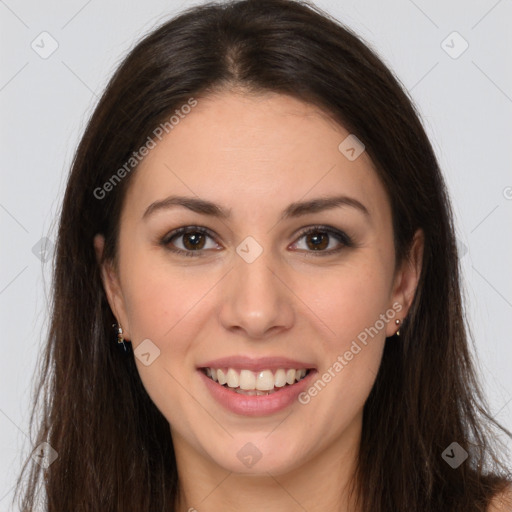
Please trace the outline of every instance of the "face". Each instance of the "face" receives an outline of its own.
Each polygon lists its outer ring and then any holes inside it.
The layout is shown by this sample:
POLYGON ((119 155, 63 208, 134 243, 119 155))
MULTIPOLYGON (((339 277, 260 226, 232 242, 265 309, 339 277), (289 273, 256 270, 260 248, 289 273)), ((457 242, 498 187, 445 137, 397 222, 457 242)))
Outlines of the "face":
MULTIPOLYGON (((254 474, 283 474, 315 460, 321 453, 349 451, 356 447, 361 429, 362 410, 378 371, 386 336, 396 333, 395 320, 405 318, 416 287, 420 264, 417 257, 395 268, 391 211, 388 197, 365 151, 355 158, 360 147, 345 140, 349 133, 313 107, 285 95, 270 94, 258 96, 227 92, 204 98, 146 156, 132 178, 121 215, 117 267, 103 264, 103 279, 112 310, 123 327, 125 339, 132 341, 138 371, 149 396, 169 422, 178 458, 194 458, 209 467, 254 474)), ((100 257, 103 240, 99 234, 94 241, 100 257)))

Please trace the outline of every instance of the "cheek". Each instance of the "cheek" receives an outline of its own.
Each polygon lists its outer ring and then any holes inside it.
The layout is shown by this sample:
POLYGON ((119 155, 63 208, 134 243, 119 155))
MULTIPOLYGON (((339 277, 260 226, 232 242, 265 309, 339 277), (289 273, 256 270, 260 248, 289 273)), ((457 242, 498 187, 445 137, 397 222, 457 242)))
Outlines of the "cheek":
POLYGON ((370 257, 365 262, 362 257, 356 264, 348 265, 331 272, 328 279, 310 279, 308 283, 311 308, 317 317, 316 324, 321 320, 328 328, 321 331, 326 334, 320 337, 322 348, 322 366, 319 370, 319 378, 322 382, 316 386, 317 391, 312 390, 313 395, 321 391, 324 398, 324 404, 335 402, 343 403, 345 412, 340 410, 339 414, 344 418, 349 410, 361 407, 371 389, 379 368, 386 335, 387 324, 394 321, 395 313, 390 304, 390 270, 382 260, 370 257))
POLYGON ((215 284, 214 276, 187 276, 183 269, 138 259, 133 261, 133 265, 127 263, 126 270, 130 277, 127 281, 125 296, 126 308, 129 319, 136 365, 143 385, 155 405, 165 417, 183 430, 194 430, 192 415, 188 414, 176 415, 176 411, 186 411, 195 406, 187 390, 190 386, 190 369, 193 365, 193 358, 197 351, 197 345, 203 326, 204 319, 202 315, 206 308, 211 308, 208 292, 215 284), (148 367, 137 357, 139 345, 148 339, 158 348, 158 355, 148 367))
POLYGON ((188 268, 171 263, 160 257, 156 258, 150 251, 145 252, 140 254, 134 253, 125 260, 125 276, 130 276, 124 288, 126 311, 129 318, 132 343, 140 376, 147 390, 157 405, 179 400, 181 396, 177 382, 187 385, 191 376, 189 370, 194 366, 201 341, 207 328, 206 323, 214 317, 215 297, 214 289, 222 275, 208 269, 200 270, 198 266, 188 268), (157 347, 158 358, 149 366, 144 366, 137 357, 139 344, 148 339, 157 347))
POLYGON ((334 270, 322 278, 308 280, 308 303, 318 316, 329 328, 329 338, 338 349, 342 349, 346 343, 355 338, 362 332, 374 325, 390 306, 389 277, 387 270, 383 267, 382 262, 374 264, 364 264, 348 266, 334 270))
POLYGON ((171 264, 155 251, 145 251, 132 252, 124 261, 124 269, 125 282, 123 287, 126 310, 130 320, 130 329, 132 337, 137 343, 146 338, 153 339, 159 344, 173 337, 171 333, 179 329, 183 319, 194 312, 195 305, 213 284, 213 276, 204 275, 200 276, 185 267, 171 264))
POLYGON ((308 410, 315 422, 307 425, 313 432, 317 427, 321 430, 326 443, 345 429, 358 418, 377 376, 384 348, 387 322, 393 322, 393 310, 389 309, 387 283, 379 273, 368 272, 360 274, 348 273, 342 279, 329 281, 330 287, 322 300, 317 300, 315 311, 332 332, 322 338, 322 364, 318 367, 318 377, 299 398, 299 402, 308 410))

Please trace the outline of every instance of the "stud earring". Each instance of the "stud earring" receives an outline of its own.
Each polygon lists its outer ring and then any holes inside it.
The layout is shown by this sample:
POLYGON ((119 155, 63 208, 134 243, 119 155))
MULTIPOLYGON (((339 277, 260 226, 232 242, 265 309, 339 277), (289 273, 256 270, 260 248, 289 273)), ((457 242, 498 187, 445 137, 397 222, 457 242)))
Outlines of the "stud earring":
MULTIPOLYGON (((395 320, 395 325, 400 326, 401 322, 400 318, 395 320)), ((398 328, 398 329, 395 334, 396 336, 400 336, 400 328, 398 328)))

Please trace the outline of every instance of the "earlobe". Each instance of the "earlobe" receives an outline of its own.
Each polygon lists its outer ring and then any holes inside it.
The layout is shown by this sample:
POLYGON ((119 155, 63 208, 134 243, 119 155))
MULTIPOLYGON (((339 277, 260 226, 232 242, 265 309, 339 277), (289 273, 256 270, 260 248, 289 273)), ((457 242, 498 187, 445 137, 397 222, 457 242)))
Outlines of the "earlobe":
MULTIPOLYGON (((397 316, 401 324, 407 315, 415 295, 421 272, 423 260, 424 244, 424 232, 419 228, 414 235, 409 253, 404 260, 400 269, 397 273, 395 280, 393 295, 393 304, 397 303, 401 305, 401 309, 397 316)), ((399 325, 390 325, 390 329, 394 332, 388 332, 387 336, 393 336, 399 325)))
POLYGON ((109 305, 118 323, 121 324, 124 339, 130 341, 131 337, 121 289, 117 273, 113 267, 111 262, 103 259, 103 255, 105 240, 103 235, 97 234, 94 238, 94 247, 98 264, 100 268, 102 282, 109 305))

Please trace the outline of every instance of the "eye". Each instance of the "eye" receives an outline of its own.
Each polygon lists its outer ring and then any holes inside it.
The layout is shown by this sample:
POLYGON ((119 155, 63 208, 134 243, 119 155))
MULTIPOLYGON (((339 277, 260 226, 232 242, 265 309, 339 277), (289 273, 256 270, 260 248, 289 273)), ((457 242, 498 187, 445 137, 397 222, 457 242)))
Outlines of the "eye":
MULTIPOLYGON (((345 233, 337 229, 325 226, 318 225, 309 227, 302 231, 299 236, 299 240, 305 238, 306 253, 314 253, 311 255, 318 256, 329 255, 340 251, 345 247, 353 247, 354 244, 351 238, 345 233), (334 242, 337 241, 337 246, 332 248, 332 242, 334 242), (325 251, 330 245, 331 249, 325 251)), ((298 241, 292 245, 300 249, 298 241)))
MULTIPOLYGON (((305 238, 306 242, 306 250, 296 246, 300 244, 296 242, 289 247, 302 249, 306 254, 317 256, 330 255, 339 252, 345 247, 353 247, 354 244, 351 238, 344 232, 328 226, 316 225, 304 229, 299 236, 299 240, 305 238), (328 249, 332 242, 338 242, 336 247, 328 249)), ((218 250, 219 246, 214 242, 212 247, 207 247, 208 238, 214 241, 214 235, 208 229, 198 226, 187 226, 175 230, 165 236, 160 242, 167 250, 183 255, 193 257, 204 256, 204 250, 210 249, 218 250), (181 240, 180 244, 176 244, 173 240, 181 240)))
POLYGON ((167 235, 161 240, 161 244, 165 246, 169 250, 187 256, 200 256, 202 255, 201 251, 205 249, 216 249, 217 247, 215 243, 213 247, 205 247, 205 241, 210 237, 213 241, 213 236, 208 229, 197 226, 187 226, 175 230, 167 235), (182 240, 181 244, 183 248, 177 247, 171 247, 174 245, 173 240, 183 239, 182 240))

